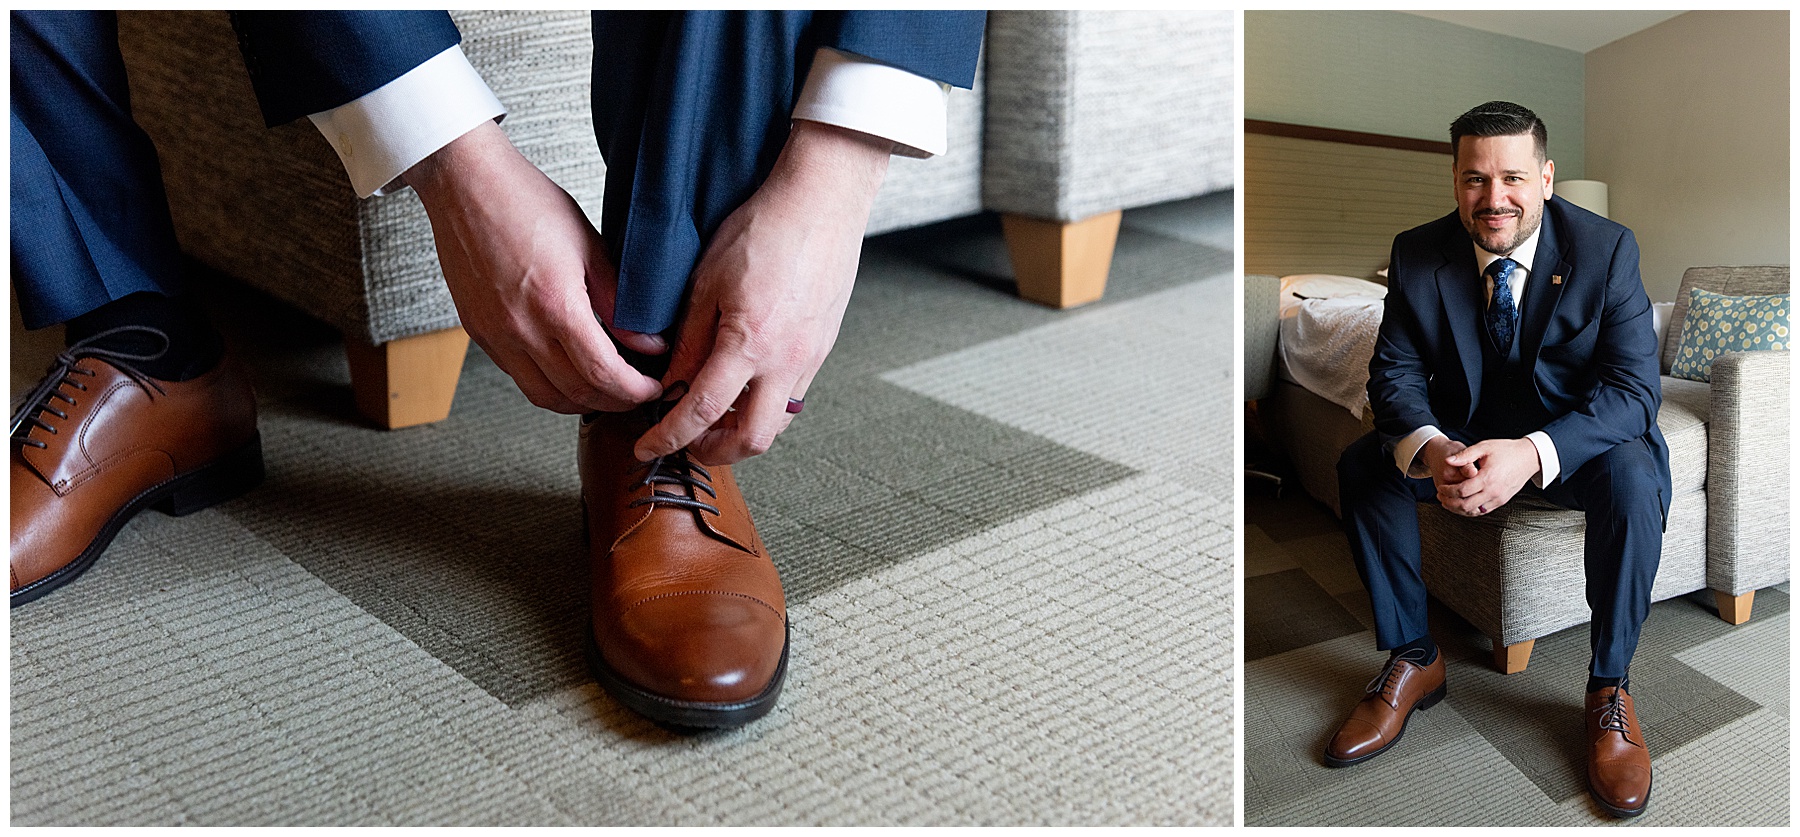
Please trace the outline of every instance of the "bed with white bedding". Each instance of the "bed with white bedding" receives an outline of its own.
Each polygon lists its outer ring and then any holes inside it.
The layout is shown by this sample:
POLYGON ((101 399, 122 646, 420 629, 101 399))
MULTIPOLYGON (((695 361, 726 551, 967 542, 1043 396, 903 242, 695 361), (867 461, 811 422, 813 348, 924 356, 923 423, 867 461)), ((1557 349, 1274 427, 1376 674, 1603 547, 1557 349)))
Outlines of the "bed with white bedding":
POLYGON ((1260 404, 1260 414, 1271 443, 1286 455, 1306 492, 1336 510, 1337 498, 1335 464, 1339 454, 1351 441, 1372 429, 1366 388, 1369 362, 1379 324, 1386 287, 1371 281, 1328 274, 1301 274, 1281 278, 1276 346, 1276 378, 1271 395, 1260 404))
POLYGON ((1380 321, 1386 287, 1370 281, 1326 274, 1304 274, 1281 278, 1277 370, 1282 377, 1345 409, 1352 419, 1360 419, 1368 403, 1367 390, 1368 367, 1380 321))

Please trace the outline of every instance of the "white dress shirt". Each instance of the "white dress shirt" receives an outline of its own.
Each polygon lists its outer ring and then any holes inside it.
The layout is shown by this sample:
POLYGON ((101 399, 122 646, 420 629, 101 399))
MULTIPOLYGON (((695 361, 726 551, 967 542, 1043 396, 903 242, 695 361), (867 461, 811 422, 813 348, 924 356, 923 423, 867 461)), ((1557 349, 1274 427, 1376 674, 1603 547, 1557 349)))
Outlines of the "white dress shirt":
MULTIPOLYGON (((1431 439, 1446 435, 1432 424, 1417 429, 1400 440, 1395 447, 1395 465, 1410 477, 1423 478, 1431 476, 1418 453, 1431 439)), ((1530 274, 1541 230, 1541 225, 1509 256, 1519 265, 1508 279, 1515 305, 1521 299, 1530 274)), ((1556 479, 1560 472, 1560 464, 1553 441, 1544 431, 1535 431, 1524 437, 1536 447, 1541 467, 1532 482, 1540 489, 1556 479)), ((1495 281, 1486 272, 1489 265, 1504 257, 1484 250, 1478 244, 1473 247, 1479 273, 1485 278, 1487 301, 1491 304, 1495 281)))
MULTIPOLYGON (((359 197, 383 194, 404 187, 397 179, 409 168, 486 120, 503 119, 506 111, 457 44, 382 87, 350 103, 309 116, 339 156, 359 197)), ((792 117, 851 129, 895 142, 897 154, 927 158, 947 150, 947 102, 950 86, 858 55, 822 47, 817 53, 792 117)))

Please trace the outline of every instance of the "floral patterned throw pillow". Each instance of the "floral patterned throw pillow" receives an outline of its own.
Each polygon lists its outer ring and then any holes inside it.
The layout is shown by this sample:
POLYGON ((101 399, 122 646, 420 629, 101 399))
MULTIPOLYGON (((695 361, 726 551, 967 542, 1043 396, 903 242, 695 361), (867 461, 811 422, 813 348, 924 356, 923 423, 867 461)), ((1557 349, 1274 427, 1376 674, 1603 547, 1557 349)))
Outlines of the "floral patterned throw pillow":
POLYGON ((1714 293, 1698 288, 1690 288, 1690 302, 1682 330, 1679 348, 1670 374, 1675 377, 1704 382, 1710 381, 1710 369, 1715 358, 1725 353, 1790 349, 1789 328, 1790 295, 1750 296, 1731 296, 1714 293))

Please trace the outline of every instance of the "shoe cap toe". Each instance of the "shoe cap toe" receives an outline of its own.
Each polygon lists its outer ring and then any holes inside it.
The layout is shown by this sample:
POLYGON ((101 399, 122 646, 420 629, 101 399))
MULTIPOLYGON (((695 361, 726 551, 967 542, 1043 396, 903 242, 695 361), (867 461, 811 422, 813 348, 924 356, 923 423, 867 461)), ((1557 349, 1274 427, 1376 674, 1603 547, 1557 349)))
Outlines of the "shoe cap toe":
POLYGON ((700 591, 649 598, 619 615, 617 627, 602 642, 607 662, 623 677, 648 691, 676 700, 713 703, 747 700, 761 694, 776 675, 785 643, 785 626, 781 616, 768 604, 741 594, 700 591))

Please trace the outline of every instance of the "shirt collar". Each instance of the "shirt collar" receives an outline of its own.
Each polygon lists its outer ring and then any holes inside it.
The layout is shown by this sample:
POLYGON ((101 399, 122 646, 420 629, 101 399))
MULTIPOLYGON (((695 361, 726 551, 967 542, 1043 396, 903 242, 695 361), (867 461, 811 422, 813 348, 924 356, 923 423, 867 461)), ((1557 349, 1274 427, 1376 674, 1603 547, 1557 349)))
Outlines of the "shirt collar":
MULTIPOLYGON (((1542 231, 1542 219, 1539 226, 1510 256, 1518 265, 1528 273, 1531 271, 1539 238, 1542 231)), ((1478 244, 1474 244, 1478 270, 1483 276, 1491 263, 1503 257, 1487 251, 1478 244)))

